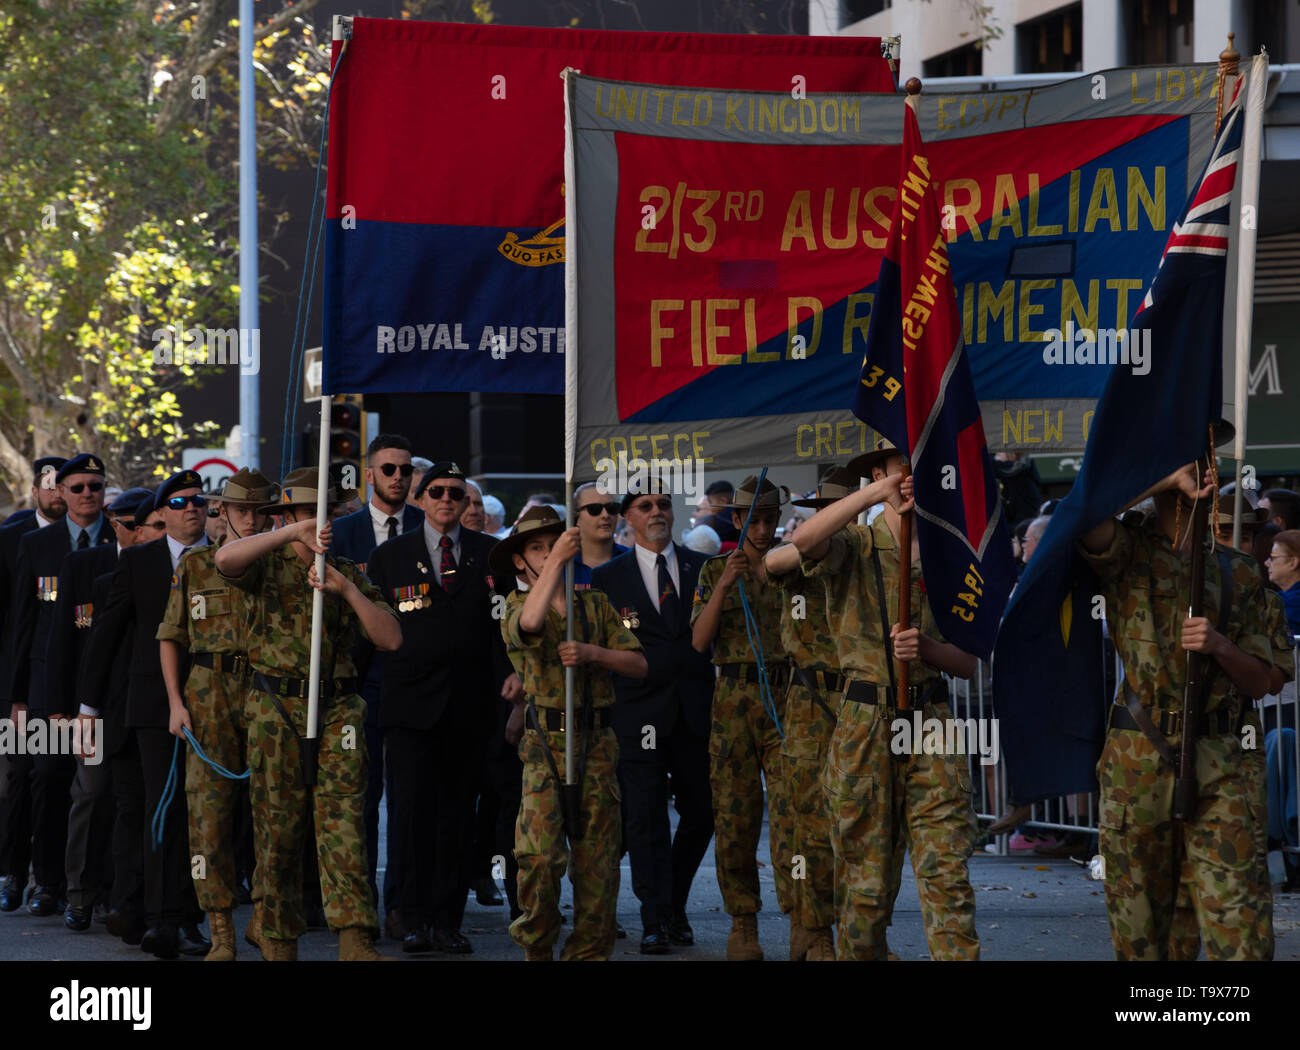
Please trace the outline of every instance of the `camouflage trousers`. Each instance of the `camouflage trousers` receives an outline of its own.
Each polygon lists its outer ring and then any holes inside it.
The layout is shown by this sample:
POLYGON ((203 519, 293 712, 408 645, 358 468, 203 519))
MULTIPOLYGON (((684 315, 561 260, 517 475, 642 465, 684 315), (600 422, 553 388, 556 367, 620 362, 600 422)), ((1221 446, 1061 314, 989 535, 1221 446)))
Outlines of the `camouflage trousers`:
MULTIPOLYGON (((757 853, 761 835, 766 781, 769 823, 769 845, 778 902, 782 913, 789 913, 793 907, 792 870, 793 846, 781 736, 765 706, 758 684, 723 676, 716 683, 712 705, 712 725, 708 743, 715 837, 714 851, 717 876, 726 912, 731 915, 756 914, 761 908, 757 853)), ((774 697, 779 717, 784 721, 784 690, 774 697)))
POLYGON ((302 857, 308 822, 313 820, 324 912, 331 931, 358 926, 378 934, 378 922, 369 886, 365 850, 364 804, 367 782, 364 702, 357 694, 321 700, 319 762, 315 789, 303 787, 298 737, 305 735, 307 700, 287 697, 279 699, 297 729, 297 737, 279 713, 270 695, 256 688, 249 692, 245 707, 251 777, 250 792, 266 936, 276 939, 294 940, 307 929, 302 910, 302 857))
MULTIPOLYGON (((886 933, 901 878, 902 848, 910 849, 931 957, 936 960, 974 960, 980 956, 975 924, 975 900, 967 863, 977 835, 970 776, 965 755, 912 754, 901 760, 892 754, 893 722, 899 713, 884 705, 851 702, 843 701, 828 753, 823 785, 831 808, 831 842, 835 860, 835 889, 838 914, 837 959, 883 961, 887 958, 886 933)), ((923 705, 924 718, 951 718, 947 702, 923 705)))
MULTIPOLYGON (((835 922, 834 857, 830 840, 830 811, 821 781, 828 748, 835 726, 835 718, 815 702, 810 691, 794 678, 787 694, 783 726, 786 735, 781 749, 788 789, 784 803, 788 811, 792 843, 792 921, 808 929, 831 927, 835 922)), ((818 682, 820 699, 834 712, 840 702, 838 693, 827 694, 818 682)))
MULTIPOLYGON (((1111 729, 1098 766, 1101 795, 1099 840, 1105 868, 1105 889, 1112 940, 1117 959, 1166 961, 1171 955, 1171 932, 1177 901, 1172 852, 1172 803, 1176 771, 1161 759, 1153 745, 1138 731, 1111 729)), ((1188 880, 1197 927, 1210 960, 1245 960, 1262 958, 1264 926, 1272 933, 1258 895, 1259 866, 1250 795, 1239 738, 1234 734, 1204 736, 1197 741, 1196 770, 1199 793, 1195 815, 1183 825, 1183 864, 1179 881, 1188 880)), ((1177 932, 1173 950, 1180 957, 1197 954, 1189 944, 1186 918, 1177 932)))
MULTIPOLYGON (((595 730, 586 762, 581 795, 582 837, 570 848, 563 827, 561 792, 566 773, 564 732, 546 732, 546 744, 532 728, 526 731, 517 750, 523 763, 522 798, 516 825, 514 853, 518 863, 517 900, 523 914, 510 925, 511 938, 523 948, 551 949, 561 930, 560 900, 563 877, 568 870, 574 891, 573 929, 560 954, 561 961, 605 961, 615 946, 621 836, 620 792, 617 777, 618 745, 613 729, 595 730), (557 785, 543 749, 549 745, 562 783, 557 785)), ((575 741, 576 754, 581 755, 582 736, 575 741)))
MULTIPOLYGON (((192 871, 198 903, 205 913, 232 909, 238 904, 234 849, 234 829, 242 782, 222 776, 200 758, 192 746, 186 746, 186 791, 192 871)), ((185 698, 194 736, 208 758, 234 773, 246 770, 244 703, 252 680, 247 676, 222 674, 196 664, 191 670, 185 686, 185 698)), ((255 885, 253 898, 261 898, 255 885)))
MULTIPOLYGON (((1257 905, 1255 929, 1251 936, 1254 943, 1252 958, 1272 959, 1274 952, 1272 885, 1267 863, 1267 797, 1266 766, 1262 726, 1257 712, 1251 710, 1245 717, 1244 726, 1250 727, 1249 735, 1243 738, 1242 768, 1255 848, 1256 865, 1252 894, 1257 905), (1247 739, 1253 743, 1253 747, 1244 746, 1247 739)), ((1195 908, 1192 875, 1188 863, 1183 863, 1176 907, 1171 921, 1169 959, 1173 961, 1194 961, 1199 957, 1201 942, 1195 908)))

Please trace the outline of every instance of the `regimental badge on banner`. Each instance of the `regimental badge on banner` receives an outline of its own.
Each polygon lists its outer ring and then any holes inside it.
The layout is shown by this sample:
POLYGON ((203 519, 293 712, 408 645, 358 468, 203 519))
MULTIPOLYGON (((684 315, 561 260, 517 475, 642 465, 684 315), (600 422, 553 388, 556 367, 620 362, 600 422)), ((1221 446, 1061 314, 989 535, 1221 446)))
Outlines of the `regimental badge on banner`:
POLYGON ((93 602, 74 606, 74 620, 76 628, 88 628, 92 626, 93 608, 93 602))
POLYGON ((410 612, 428 607, 433 603, 430 594, 430 584, 426 583, 416 585, 393 588, 391 592, 392 598, 398 602, 398 612, 410 612))
POLYGON ((631 607, 625 607, 620 610, 620 616, 624 627, 628 629, 635 629, 640 627, 639 616, 636 609, 631 607))
POLYGON ((57 597, 58 581, 58 576, 38 577, 37 596, 39 601, 52 602, 56 601, 57 597))

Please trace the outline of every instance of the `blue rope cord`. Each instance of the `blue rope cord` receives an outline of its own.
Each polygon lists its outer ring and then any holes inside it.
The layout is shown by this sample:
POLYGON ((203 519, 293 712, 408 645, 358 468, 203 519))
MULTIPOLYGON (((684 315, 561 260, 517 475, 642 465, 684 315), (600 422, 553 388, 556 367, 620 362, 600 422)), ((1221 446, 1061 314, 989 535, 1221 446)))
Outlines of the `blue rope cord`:
POLYGON ((188 728, 183 728, 184 735, 193 748, 196 756, 223 777, 233 780, 246 780, 250 778, 251 770, 247 770, 241 774, 235 774, 207 756, 199 743, 188 728))
MULTIPOLYGON (((174 741, 173 753, 168 776, 151 823, 151 833, 152 849, 156 852, 162 844, 167 811, 174 797, 179 778, 177 772, 178 767, 177 760, 181 741, 178 736, 174 741)), ((220 775, 230 780, 245 780, 250 777, 251 769, 241 774, 234 774, 208 756, 188 728, 183 728, 184 735, 194 749, 196 756, 220 775)))

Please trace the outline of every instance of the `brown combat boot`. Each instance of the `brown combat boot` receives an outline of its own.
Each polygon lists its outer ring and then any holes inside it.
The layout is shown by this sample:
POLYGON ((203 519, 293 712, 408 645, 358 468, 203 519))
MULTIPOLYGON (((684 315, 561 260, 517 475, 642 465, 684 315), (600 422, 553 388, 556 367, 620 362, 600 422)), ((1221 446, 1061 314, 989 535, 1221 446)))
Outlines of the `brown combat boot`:
POLYGON ((205 961, 234 961, 236 957, 236 938, 231 909, 207 913, 211 938, 211 948, 205 957, 205 961))
POLYGON ((755 914, 742 914, 733 916, 733 924, 727 940, 727 961, 761 961, 764 957, 758 941, 757 918, 755 914))
POLYGON ((261 935, 259 939, 259 946, 264 960, 268 962, 284 962, 297 961, 298 955, 298 942, 296 938, 291 940, 281 940, 261 935))
POLYGON ((261 949, 262 943, 263 909, 261 901, 254 901, 253 912, 245 932, 245 941, 252 946, 261 949))
POLYGON ((811 931, 792 918, 790 922, 789 955, 789 961, 805 961, 810 944, 811 931))
POLYGON ((553 961, 553 947, 530 947, 525 949, 525 961, 530 962, 553 961))
POLYGON ((831 927, 822 927, 808 930, 808 944, 805 959, 812 962, 832 962, 836 961, 833 933, 831 927))
POLYGON ((372 933, 361 927, 350 927, 339 931, 339 961, 389 961, 374 948, 372 933))

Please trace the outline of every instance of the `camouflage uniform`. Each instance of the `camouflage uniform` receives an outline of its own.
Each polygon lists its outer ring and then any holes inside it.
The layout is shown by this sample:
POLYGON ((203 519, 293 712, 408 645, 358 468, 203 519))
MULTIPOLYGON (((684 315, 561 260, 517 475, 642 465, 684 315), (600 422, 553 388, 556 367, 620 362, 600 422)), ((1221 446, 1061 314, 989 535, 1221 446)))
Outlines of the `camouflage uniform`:
MULTIPOLYGON (((249 599, 220 575, 215 566, 216 546, 207 545, 187 553, 179 563, 164 618, 157 631, 157 639, 174 642, 189 651, 191 659, 203 653, 212 658, 213 668, 193 662, 184 686, 184 697, 195 738, 210 759, 234 773, 247 769, 244 706, 252 682, 244 652, 243 629, 249 618, 249 599)), ((187 747, 186 790, 191 856, 204 858, 204 869, 194 875, 197 899, 204 912, 226 911, 238 905, 233 845, 234 825, 240 794, 240 781, 225 778, 200 759, 195 749, 187 747)))
MULTIPOLYGON (((364 634, 354 613, 339 597, 325 595, 321 666, 324 687, 319 703, 319 767, 314 791, 302 785, 298 740, 306 735, 307 699, 296 696, 279 696, 280 704, 294 723, 290 730, 270 693, 257 686, 248 692, 245 709, 251 777, 250 789, 264 909, 263 933, 274 940, 294 940, 307 929, 302 912, 301 861, 308 820, 313 817, 324 910, 330 930, 358 928, 377 934, 378 922, 368 883, 365 853, 364 804, 367 781, 364 702, 356 692, 353 652, 359 636, 364 634), (350 680, 351 690, 341 695, 325 695, 336 682, 350 680)), ((246 654, 252 673, 307 682, 310 671, 312 588, 307 581, 308 567, 288 544, 269 553, 231 582, 250 596, 246 654)), ((359 589, 364 597, 395 617, 372 583, 348 559, 330 558, 330 563, 359 589)))
POLYGON ((787 806, 791 828, 793 860, 803 859, 803 878, 793 879, 793 920, 806 929, 820 929, 835 925, 834 857, 830 842, 830 813, 822 783, 822 775, 840 701, 838 651, 829 629, 824 586, 808 584, 797 569, 773 578, 786 591, 779 623, 783 647, 793 664, 804 671, 818 689, 815 697, 796 675, 792 675, 784 706, 782 758, 787 781, 787 806), (794 601, 803 599, 802 617, 795 617, 794 601))
MULTIPOLYGON (((763 815, 765 779, 768 805, 770 854, 779 907, 784 914, 793 908, 792 876, 793 835, 781 749, 781 734, 768 711, 757 678, 757 664, 748 639, 740 594, 741 584, 759 628, 759 638, 778 717, 783 723, 788 667, 780 636, 780 621, 785 599, 782 589, 771 580, 760 581, 751 572, 735 581, 727 595, 713 644, 713 661, 717 666, 740 665, 741 672, 755 674, 754 682, 722 672, 715 685, 709 741, 710 775, 715 826, 715 865, 725 910, 731 916, 756 914, 761 908, 757 858, 763 815)), ((691 617, 693 625, 710 598, 725 567, 726 558, 714 558, 700 570, 691 617)))
MULTIPOLYGON (((831 806, 831 843, 835 855, 838 922, 837 957, 842 960, 884 960, 888 956, 885 935, 901 873, 898 858, 905 842, 909 843, 931 956, 936 960, 977 959, 980 950, 974 924, 975 901, 966 866, 977 834, 967 759, 963 754, 911 754, 902 762, 891 751, 896 711, 885 703, 854 702, 843 700, 828 753, 823 783, 831 806)), ((873 547, 879 554, 888 609, 884 620, 890 625, 898 621, 899 557, 896 542, 882 515, 869 526, 850 525, 831 538, 828 554, 819 562, 801 561, 807 577, 826 582, 830 626, 846 678, 873 684, 884 694, 890 683, 888 654, 881 641, 881 616, 872 561, 873 547)), ((944 681, 938 670, 917 659, 910 666, 911 685, 931 692, 920 710, 924 719, 951 719, 944 681)), ((919 562, 912 559, 911 622, 925 634, 942 642, 925 596, 919 562)))
MULTIPOLYGON (((1196 775, 1199 791, 1195 817, 1183 824, 1183 879, 1190 881, 1200 931, 1209 959, 1262 959, 1272 936, 1265 903, 1258 895, 1259 870, 1252 801, 1238 730, 1243 706, 1229 679, 1209 657, 1205 666, 1209 688, 1202 711, 1202 732, 1196 744, 1196 775)), ((1176 897, 1172 858, 1172 801, 1176 772, 1141 731, 1111 727, 1097 768, 1101 792, 1100 847, 1105 864, 1108 913, 1116 956, 1125 959, 1168 959, 1176 897)), ((1114 540, 1105 552, 1083 555, 1098 573, 1112 635, 1125 668, 1119 703, 1131 692, 1154 722, 1168 721, 1167 745, 1176 750, 1180 741, 1175 713, 1181 711, 1186 662, 1180 634, 1190 601, 1190 562, 1176 554, 1157 522, 1136 526, 1115 525, 1114 540)), ((1220 545, 1228 559, 1234 598, 1223 634, 1246 653, 1272 664, 1267 610, 1257 569, 1249 558, 1220 545)), ((1217 626, 1221 594, 1217 557, 1207 555, 1203 616, 1217 626)), ((1187 932, 1174 928, 1175 954, 1187 952, 1187 932)))
MULTIPOLYGON (((562 879, 572 858, 571 881, 574 887, 573 930, 562 949, 561 960, 608 960, 615 944, 621 834, 620 794, 617 777, 618 743, 612 727, 596 728, 589 743, 580 735, 575 742, 576 756, 589 746, 583 774, 581 805, 582 837, 569 849, 563 827, 561 785, 566 774, 564 732, 546 729, 546 711, 565 710, 565 676, 557 648, 565 638, 564 616, 549 608, 542 632, 528 635, 518 627, 527 594, 515 592, 508 597, 501 631, 526 695, 537 706, 545 740, 530 725, 517 749, 524 766, 522 800, 516 825, 515 854, 518 864, 517 893, 521 915, 509 926, 512 939, 523 948, 551 951, 561 928, 560 896, 562 879), (543 749, 549 746, 561 781, 557 784, 543 749)), ((640 642, 618 618, 603 591, 586 590, 576 592, 573 599, 584 603, 592 637, 583 639, 583 618, 576 619, 575 637, 612 650, 641 651, 640 642)), ((614 701, 610 676, 594 666, 587 671, 593 708, 607 711, 614 701)), ((575 714, 581 720, 584 670, 579 668, 575 677, 575 714)))

